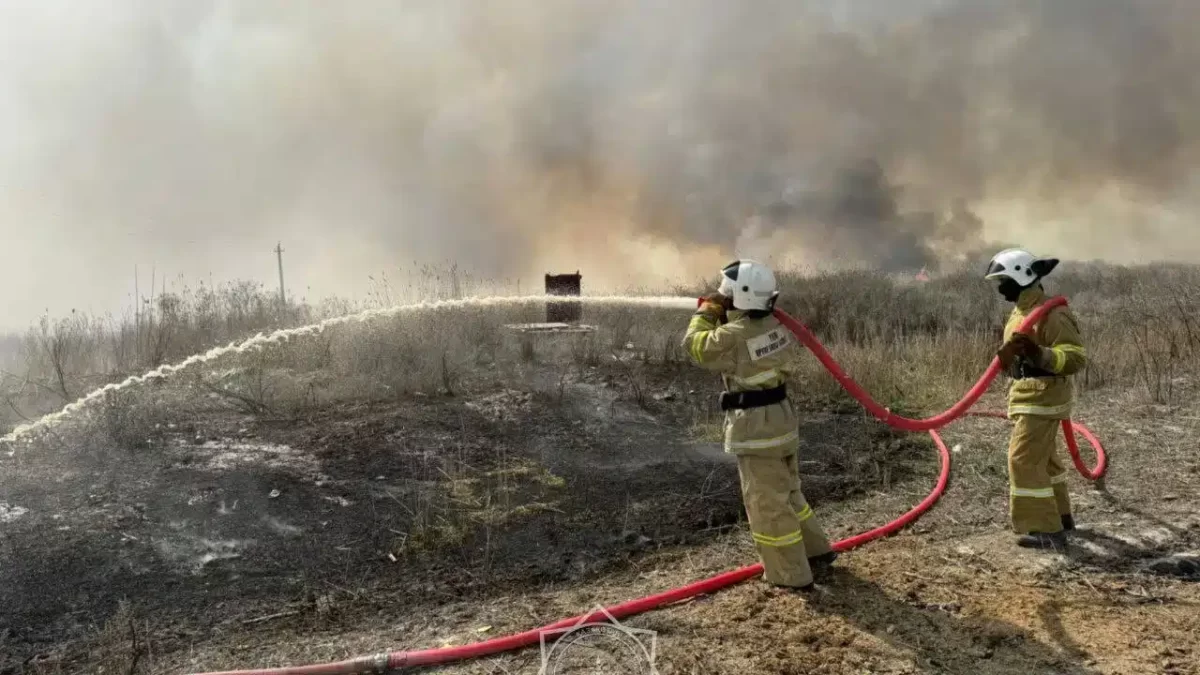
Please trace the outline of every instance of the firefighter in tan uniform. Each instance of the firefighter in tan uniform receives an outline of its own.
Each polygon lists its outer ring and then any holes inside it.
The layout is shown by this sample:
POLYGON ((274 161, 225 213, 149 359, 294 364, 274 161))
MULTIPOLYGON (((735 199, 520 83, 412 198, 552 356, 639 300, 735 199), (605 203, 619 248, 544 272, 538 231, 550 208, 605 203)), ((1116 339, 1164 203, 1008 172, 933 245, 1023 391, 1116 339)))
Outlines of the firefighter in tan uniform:
POLYGON ((1029 548, 1061 549, 1066 546, 1065 532, 1075 528, 1066 481, 1069 474, 1057 454, 1057 438, 1062 420, 1071 418, 1074 399, 1072 376, 1086 364, 1086 354, 1076 319, 1067 307, 1056 307, 1026 335, 1015 331, 1027 316, 1047 300, 1040 281, 1058 265, 1058 259, 1036 257, 1022 249, 1005 249, 990 261, 985 277, 998 282, 998 291, 1015 306, 1004 329, 1004 342, 998 353, 1003 367, 1012 379, 1008 397, 1008 415, 1014 424, 1009 446, 1010 512, 1012 528, 1018 535, 1017 545, 1029 548))
POLYGON ((682 345, 701 368, 721 372, 726 391, 721 396, 721 406, 725 413, 725 450, 737 456, 742 493, 753 539, 765 570, 764 579, 773 585, 808 590, 814 586, 813 568, 826 569, 837 557, 802 492, 798 473, 797 454, 799 444, 797 415, 786 393, 787 363, 796 356, 797 345, 788 330, 771 314, 778 295, 773 271, 758 262, 741 259, 723 268, 719 292, 706 298, 690 322, 682 345))

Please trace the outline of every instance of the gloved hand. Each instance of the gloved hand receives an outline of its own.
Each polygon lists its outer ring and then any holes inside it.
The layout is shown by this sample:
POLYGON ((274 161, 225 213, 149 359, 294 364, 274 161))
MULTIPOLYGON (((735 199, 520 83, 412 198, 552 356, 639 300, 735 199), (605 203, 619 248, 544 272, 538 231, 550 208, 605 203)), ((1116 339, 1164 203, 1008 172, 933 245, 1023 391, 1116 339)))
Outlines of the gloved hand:
POLYGON ((1042 350, 1029 335, 1021 333, 1014 333, 1010 341, 1016 343, 1017 353, 1035 364, 1040 364, 1042 355, 1042 350))
POLYGON ((731 299, 720 293, 714 293, 702 298, 700 311, 712 317, 722 323, 726 321, 726 312, 731 306, 731 299))
POLYGON ((997 354, 1004 369, 1009 371, 1018 356, 1024 357, 1036 364, 1040 364, 1041 356, 1041 349, 1028 335, 1021 333, 1014 333, 1010 339, 998 350, 997 354))

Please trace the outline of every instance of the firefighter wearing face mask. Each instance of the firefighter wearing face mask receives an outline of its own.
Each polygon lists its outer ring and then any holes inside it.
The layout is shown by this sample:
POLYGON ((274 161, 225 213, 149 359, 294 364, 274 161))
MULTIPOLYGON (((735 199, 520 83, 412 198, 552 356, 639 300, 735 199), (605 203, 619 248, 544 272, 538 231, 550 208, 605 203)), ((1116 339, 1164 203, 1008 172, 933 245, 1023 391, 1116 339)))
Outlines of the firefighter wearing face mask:
POLYGON ((778 294, 774 275, 768 267, 751 260, 739 260, 723 268, 719 292, 706 298, 690 322, 682 345, 697 366, 721 373, 725 387, 720 404, 725 413, 725 450, 737 456, 743 499, 756 548, 764 567, 764 580, 777 586, 810 590, 814 584, 813 569, 824 570, 837 557, 801 490, 797 459, 799 443, 797 414, 786 394, 787 365, 800 347, 772 313, 778 294))
POLYGON ((989 264, 984 278, 998 282, 998 290, 1006 300, 1015 304, 1004 329, 1004 343, 997 354, 1005 371, 1012 379, 1008 399, 1008 414, 1014 425, 1009 445, 1010 511, 1012 528, 1018 536, 1017 544, 1026 548, 1061 549, 1066 545, 1065 532, 1075 528, 1066 481, 1069 474, 1057 454, 1057 438, 1062 420, 1070 418, 1074 401, 1073 375, 1086 365, 1086 354, 1076 319, 1066 307, 1057 307, 1026 334, 1015 332, 1026 317, 1047 299, 1041 282, 1060 262, 1053 258, 1039 258, 1022 249, 1007 249, 995 255, 989 264))

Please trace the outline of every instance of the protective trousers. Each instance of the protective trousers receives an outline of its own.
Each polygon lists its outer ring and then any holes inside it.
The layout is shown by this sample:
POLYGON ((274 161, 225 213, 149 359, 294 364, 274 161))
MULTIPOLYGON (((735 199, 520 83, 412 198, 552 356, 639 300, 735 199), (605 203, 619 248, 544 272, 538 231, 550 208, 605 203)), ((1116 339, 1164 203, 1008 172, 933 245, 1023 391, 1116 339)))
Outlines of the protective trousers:
POLYGON ((779 586, 802 587, 814 582, 808 558, 828 553, 832 547, 801 490, 796 453, 779 458, 747 455, 738 455, 738 462, 742 493, 753 539, 765 570, 764 580, 779 586))
POLYGON ((1071 514, 1071 505, 1066 482, 1068 472, 1057 456, 1057 437, 1062 423, 1058 419, 1027 415, 1013 415, 1014 424, 1010 441, 1008 458, 1010 485, 1010 514, 1013 531, 1018 534, 1058 532, 1062 530, 1062 516, 1071 514))

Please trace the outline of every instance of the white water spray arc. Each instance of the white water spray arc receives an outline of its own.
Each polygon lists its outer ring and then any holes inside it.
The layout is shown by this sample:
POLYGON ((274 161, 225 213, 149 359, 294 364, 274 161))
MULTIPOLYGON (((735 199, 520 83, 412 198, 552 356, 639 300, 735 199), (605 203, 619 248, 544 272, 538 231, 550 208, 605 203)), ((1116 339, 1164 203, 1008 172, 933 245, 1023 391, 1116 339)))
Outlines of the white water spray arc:
MULTIPOLYGON (((367 310, 359 313, 332 318, 313 324, 258 334, 241 342, 235 342, 193 355, 176 364, 167 364, 139 376, 131 376, 120 382, 108 384, 89 393, 58 411, 16 428, 8 434, 0 438, 0 443, 13 444, 36 430, 51 428, 73 414, 113 393, 153 380, 164 378, 193 366, 209 362, 226 355, 244 353, 306 335, 319 334, 328 327, 425 311, 564 301, 561 295, 532 295, 528 296, 508 296, 480 297, 419 303, 394 307, 367 310)), ((667 296, 571 296, 570 301, 598 305, 631 305, 656 308, 685 309, 695 308, 695 298, 667 296)))

